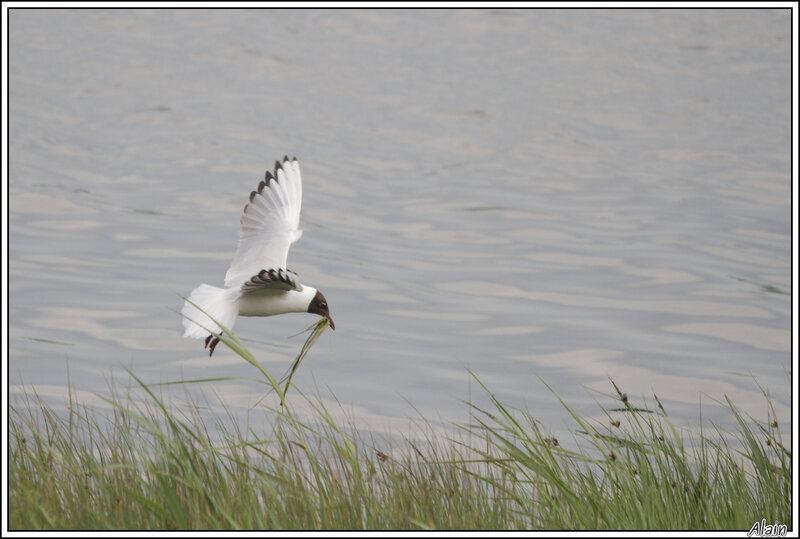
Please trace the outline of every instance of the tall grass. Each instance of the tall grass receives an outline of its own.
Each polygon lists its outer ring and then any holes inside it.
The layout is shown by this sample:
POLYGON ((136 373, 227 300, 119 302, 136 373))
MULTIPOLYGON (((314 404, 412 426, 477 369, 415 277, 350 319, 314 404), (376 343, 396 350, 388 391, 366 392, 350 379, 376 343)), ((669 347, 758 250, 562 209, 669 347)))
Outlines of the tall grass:
POLYGON ((32 394, 12 405, 9 414, 9 525, 12 530, 57 529, 639 529, 747 530, 760 519, 790 524, 791 453, 783 444, 773 413, 765 422, 746 417, 728 400, 726 405, 739 427, 734 433, 701 431, 699 436, 683 435, 671 422, 656 396, 657 411, 634 407, 618 389, 619 411, 601 409, 600 419, 585 419, 554 395, 575 422, 574 445, 547 435, 531 413, 509 408, 484 385, 491 409, 470 405, 472 420, 444 438, 429 431, 422 439, 396 448, 362 434, 352 425, 338 422, 320 399, 296 393, 285 404, 267 412, 273 423, 263 428, 243 427, 231 413, 208 424, 192 406, 187 413, 168 405, 156 389, 130 374, 141 399, 114 391, 105 398, 114 412, 105 416, 72 401, 63 417, 32 394), (300 398, 312 415, 298 413, 300 398))
POLYGON ((544 436, 536 419, 528 413, 511 411, 485 387, 494 406, 493 413, 481 411, 480 430, 489 440, 488 450, 479 451, 482 460, 504 471, 498 484, 526 515, 531 527, 555 529, 694 529, 699 530, 748 529, 758 520, 790 522, 791 454, 782 443, 777 422, 763 424, 745 418, 728 399, 727 404, 740 429, 733 434, 734 448, 727 440, 732 436, 717 429, 711 438, 705 433, 685 439, 670 422, 660 402, 654 395, 660 413, 632 406, 625 395, 614 385, 623 406, 613 418, 607 409, 602 410, 605 422, 593 422, 580 417, 565 403, 559 400, 575 421, 584 443, 577 451, 563 448, 557 439, 544 436))
POLYGON ((626 429, 585 420, 562 402, 575 420, 583 447, 567 450, 558 440, 546 436, 530 413, 508 409, 491 392, 492 410, 473 409, 474 422, 466 427, 473 443, 466 445, 464 435, 438 440, 434 435, 405 449, 381 447, 374 440, 361 438, 355 428, 338 424, 319 400, 303 397, 314 408, 313 418, 302 421, 289 405, 273 411, 275 422, 268 433, 242 428, 230 417, 209 429, 197 413, 180 417, 150 387, 135 379, 148 398, 143 403, 114 396, 108 399, 115 412, 105 419, 74 403, 65 418, 34 397, 10 410, 9 471, 9 524, 12 529, 627 529, 748 529, 759 519, 788 523, 790 515, 790 453, 782 444, 775 424, 755 423, 727 403, 738 424, 734 447, 723 436, 683 439, 665 415, 631 410, 625 414, 626 429))

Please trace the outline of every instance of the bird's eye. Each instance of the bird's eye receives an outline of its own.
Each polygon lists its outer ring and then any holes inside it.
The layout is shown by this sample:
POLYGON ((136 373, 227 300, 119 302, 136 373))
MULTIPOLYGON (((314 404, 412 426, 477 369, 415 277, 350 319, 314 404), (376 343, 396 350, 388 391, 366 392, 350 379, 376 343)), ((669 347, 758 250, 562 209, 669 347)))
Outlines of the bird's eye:
POLYGON ((327 303, 323 302, 320 305, 321 308, 327 308, 327 303))

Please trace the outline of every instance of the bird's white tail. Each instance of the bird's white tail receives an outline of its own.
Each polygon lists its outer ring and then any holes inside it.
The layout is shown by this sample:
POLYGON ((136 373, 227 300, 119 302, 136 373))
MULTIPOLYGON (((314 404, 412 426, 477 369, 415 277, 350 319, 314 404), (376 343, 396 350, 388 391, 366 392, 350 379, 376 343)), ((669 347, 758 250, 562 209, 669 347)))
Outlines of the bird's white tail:
POLYGON ((238 299, 241 293, 238 288, 221 289, 204 283, 193 290, 187 301, 185 301, 181 312, 183 316, 183 324, 185 328, 184 337, 193 338, 203 338, 212 333, 219 334, 222 330, 204 313, 207 313, 221 324, 232 330, 238 314, 238 299), (197 307, 206 312, 201 312, 197 307))

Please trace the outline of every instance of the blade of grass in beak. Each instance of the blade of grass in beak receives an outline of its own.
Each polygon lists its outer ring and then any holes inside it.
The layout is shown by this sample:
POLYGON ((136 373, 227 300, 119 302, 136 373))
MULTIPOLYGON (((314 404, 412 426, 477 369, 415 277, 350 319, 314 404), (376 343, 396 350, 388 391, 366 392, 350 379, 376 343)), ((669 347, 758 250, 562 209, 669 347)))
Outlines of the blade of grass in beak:
POLYGON ((293 375, 302 360, 319 337, 330 324, 330 321, 326 318, 322 317, 317 323, 307 328, 304 331, 312 330, 291 367, 283 390, 281 393, 281 407, 284 404, 286 393, 287 392, 293 375))

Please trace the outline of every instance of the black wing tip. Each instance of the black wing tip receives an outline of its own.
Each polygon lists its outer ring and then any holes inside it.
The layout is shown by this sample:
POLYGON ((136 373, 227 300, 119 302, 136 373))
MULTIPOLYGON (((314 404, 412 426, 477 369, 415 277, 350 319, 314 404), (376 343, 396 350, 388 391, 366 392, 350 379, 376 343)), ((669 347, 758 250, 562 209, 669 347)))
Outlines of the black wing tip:
MULTIPOLYGON (((271 181, 277 181, 278 171, 283 169, 283 165, 287 163, 296 162, 298 158, 294 157, 290 158, 285 154, 283 158, 283 162, 275 160, 274 171, 266 170, 264 181, 260 183, 267 185, 268 187, 271 181)), ((261 184, 259 186, 258 192, 261 193, 262 189, 261 184)))
POLYGON ((249 200, 251 202, 253 202, 255 197, 256 197, 258 193, 256 191, 252 191, 250 195, 249 200))

